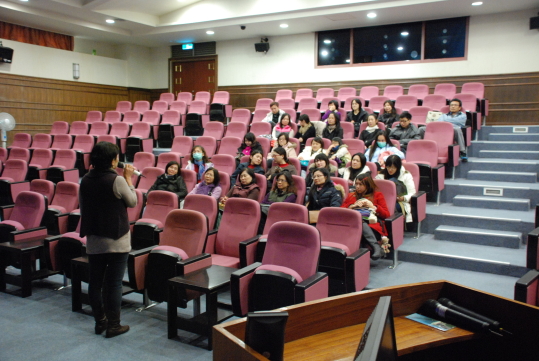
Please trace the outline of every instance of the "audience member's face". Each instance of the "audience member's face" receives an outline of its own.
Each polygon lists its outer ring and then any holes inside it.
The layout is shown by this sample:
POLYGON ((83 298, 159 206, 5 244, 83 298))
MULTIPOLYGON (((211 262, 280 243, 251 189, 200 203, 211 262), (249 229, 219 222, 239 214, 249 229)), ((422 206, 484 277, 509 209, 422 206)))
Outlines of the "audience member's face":
POLYGON ((326 181, 326 178, 321 171, 315 171, 313 175, 313 181, 315 185, 319 186, 323 185, 326 181))
POLYGON ((392 107, 390 103, 386 102, 384 105, 384 110, 386 113, 390 113, 392 111, 392 107))
POLYGON ((300 126, 302 127, 306 126, 306 122, 304 120, 300 120, 299 123, 300 126))
POLYGON ((400 118, 400 124, 402 128, 407 128, 409 126, 410 122, 410 120, 406 118, 400 118))
POLYGON ((352 101, 351 105, 353 110, 359 110, 360 106, 358 105, 360 104, 355 101, 352 101))
POLYGON ((251 163, 255 165, 259 165, 261 164, 263 159, 262 154, 258 153, 252 156, 251 157, 251 163))
POLYGON ((335 125, 336 123, 335 115, 332 112, 328 117, 327 119, 328 123, 328 125, 335 125))
POLYGON ((281 118, 281 122, 283 126, 285 126, 289 125, 290 121, 290 118, 288 116, 284 116, 281 118))
POLYGON ((277 188, 280 190, 286 190, 289 185, 287 181, 285 176, 284 175, 280 175, 277 179, 277 188))
POLYGON ((317 151, 322 147, 322 144, 318 143, 318 142, 313 140, 311 146, 312 146, 312 150, 317 151))
POLYGON ((367 122, 369 127, 373 127, 377 125, 377 119, 373 116, 369 116, 367 122))
POLYGON ((173 176, 171 175, 176 175, 178 172, 178 165, 174 164, 170 166, 169 166, 167 170, 167 174, 173 176))
POLYGON ((275 105, 271 106, 271 111, 273 114, 277 114, 279 111, 279 107, 275 105))
POLYGON ((386 137, 385 139, 384 135, 379 135, 377 138, 377 142, 381 142, 386 143, 386 137))
POLYGON ((453 100, 450 104, 450 112, 455 113, 460 111, 461 109, 461 107, 459 103, 460 102, 454 101, 453 100))
POLYGON ((274 152, 272 154, 272 158, 279 164, 281 164, 284 160, 284 156, 279 154, 280 153, 274 152))
POLYGON ((358 194, 363 194, 366 190, 366 188, 364 184, 361 180, 356 180, 355 183, 355 192, 358 194))
POLYGON ((206 171, 204 175, 204 180, 206 184, 213 184, 214 180, 214 171, 212 170, 208 170, 210 171, 206 171))
POLYGON ((315 159, 314 163, 317 168, 325 168, 327 165, 325 160, 321 159, 315 159))
POLYGON ((286 145, 287 145, 287 141, 285 137, 284 136, 280 136, 278 139, 278 144, 283 147, 286 145))
POLYGON ((335 141, 332 141, 331 146, 332 144, 332 148, 338 147, 340 145, 339 142, 335 141))
POLYGON ((240 183, 243 185, 247 185, 251 183, 253 179, 252 178, 247 172, 242 172, 240 176, 240 183))
POLYGON ((336 107, 334 103, 329 103, 328 108, 330 111, 335 111, 336 109, 336 107))
POLYGON ((351 167, 354 169, 360 169, 360 167, 362 167, 361 161, 360 157, 356 155, 356 156, 353 157, 351 161, 351 167))
POLYGON ((393 176, 396 173, 397 169, 395 165, 387 166, 386 164, 386 168, 387 170, 389 175, 393 176))

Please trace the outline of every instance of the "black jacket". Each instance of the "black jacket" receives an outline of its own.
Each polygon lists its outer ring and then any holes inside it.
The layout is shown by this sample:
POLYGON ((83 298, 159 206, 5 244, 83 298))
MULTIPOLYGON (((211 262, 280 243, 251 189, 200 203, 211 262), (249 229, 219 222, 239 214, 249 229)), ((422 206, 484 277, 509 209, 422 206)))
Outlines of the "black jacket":
MULTIPOLYGON (((249 163, 245 162, 246 163, 240 163, 237 168, 231 176, 231 185, 236 184, 237 178, 242 171, 248 167, 249 163)), ((258 174, 265 175, 265 171, 261 165, 258 165, 253 169, 254 173, 258 174)))
POLYGON ((184 199, 188 193, 185 183, 183 179, 180 175, 175 175, 171 177, 167 177, 167 175, 163 174, 157 178, 155 182, 152 186, 148 191, 148 193, 154 190, 159 190, 173 192, 178 196, 178 200, 180 201, 184 199))
POLYGON ((378 135, 382 133, 382 131, 380 130, 376 130, 372 132, 368 132, 367 130, 364 130, 360 133, 359 138, 359 139, 364 141, 365 145, 366 148, 370 146, 375 139, 376 139, 378 135))
POLYGON ((302 138, 303 140, 302 144, 303 143, 304 145, 307 140, 307 139, 316 137, 316 130, 314 125, 312 125, 312 126, 308 128, 306 132, 304 134, 300 133, 300 129, 298 126, 298 131, 295 135, 295 138, 300 139, 298 138, 302 138))
POLYGON ((343 129, 340 127, 337 128, 332 131, 334 132, 330 132, 327 126, 323 129, 322 138, 330 139, 331 141, 334 137, 338 137, 342 139, 343 139, 343 129))
POLYGON ((308 210, 320 210, 325 207, 340 207, 343 201, 342 198, 341 193, 337 190, 332 182, 328 181, 322 188, 319 192, 316 186, 312 187, 309 194, 309 199, 308 210))
POLYGON ((385 114, 380 114, 378 117, 378 121, 381 122, 382 122, 387 126, 385 127, 391 129, 394 122, 399 121, 399 114, 383 113, 385 114))

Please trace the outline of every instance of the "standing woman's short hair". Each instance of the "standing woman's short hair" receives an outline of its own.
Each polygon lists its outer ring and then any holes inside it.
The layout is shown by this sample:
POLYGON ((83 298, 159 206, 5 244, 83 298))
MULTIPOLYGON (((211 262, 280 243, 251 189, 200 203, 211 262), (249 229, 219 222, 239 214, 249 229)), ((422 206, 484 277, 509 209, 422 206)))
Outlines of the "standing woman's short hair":
POLYGON ((95 169, 100 170, 106 170, 112 168, 112 161, 118 157, 119 153, 119 149, 117 145, 109 142, 102 141, 96 144, 92 149, 90 156, 90 163, 95 169))

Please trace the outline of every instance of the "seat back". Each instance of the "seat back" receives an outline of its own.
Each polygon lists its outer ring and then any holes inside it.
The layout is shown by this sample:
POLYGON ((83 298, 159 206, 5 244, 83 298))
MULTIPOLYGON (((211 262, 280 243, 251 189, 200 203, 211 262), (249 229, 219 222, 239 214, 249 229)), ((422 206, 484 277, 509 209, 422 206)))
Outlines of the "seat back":
POLYGON ((30 158, 30 153, 29 149, 23 148, 15 147, 11 149, 9 153, 8 160, 13 159, 13 160, 17 159, 22 160, 26 162, 29 162, 30 158))
POLYGON ((51 127, 51 130, 49 134, 51 135, 68 134, 70 128, 69 123, 62 121, 54 121, 51 127))
POLYGON ((222 139, 224 132, 224 127, 223 123, 217 121, 214 121, 207 123, 204 130, 204 136, 209 137, 211 137, 218 141, 222 139))
POLYGON ((469 83, 465 83, 462 85, 461 92, 462 93, 472 94, 476 96, 477 98, 482 99, 484 98, 484 85, 483 83, 475 82, 471 82, 469 83))
POLYGON ((35 149, 32 154, 32 155, 31 159, 29 163, 31 166, 35 166, 38 168, 45 168, 49 167, 52 163, 53 158, 53 154, 51 150, 49 149, 35 149))
POLYGON ((191 195, 187 195, 184 202, 183 209, 197 211, 201 213, 207 217, 208 222, 208 226, 210 230, 214 228, 216 222, 218 211, 218 204, 217 200, 213 197, 208 195, 196 194, 191 195))
POLYGON ((30 182, 30 191, 34 192, 39 193, 45 196, 48 201, 52 200, 54 196, 55 189, 55 185, 52 181, 41 179, 35 179, 30 182))
POLYGON ((90 135, 94 136, 105 135, 109 134, 110 128, 110 123, 106 122, 99 121, 99 122, 92 123, 91 126, 89 134, 90 135))
POLYGON ((2 174, 2 178, 9 178, 13 180, 13 182, 21 182, 25 180, 27 174, 28 168, 28 162, 20 159, 12 159, 5 161, 3 168, 2 174))
POLYGON ((302 99, 307 98, 313 98, 313 90, 311 89, 303 88, 297 90, 296 93, 295 99, 294 99, 296 103, 299 103, 302 99))
POLYGON ((401 96, 404 94, 404 90, 402 86, 396 85, 389 85, 384 88, 384 91, 383 96, 385 96, 393 100, 397 99, 397 97, 401 96))
POLYGON ((262 233, 267 235, 273 224, 283 221, 296 222, 304 224, 308 224, 309 222, 308 210, 305 206, 298 204, 293 204, 282 202, 277 202, 270 205, 268 213, 267 218, 264 229, 262 233))
POLYGON ((418 105, 418 101, 416 97, 412 95, 402 95, 397 97, 395 103, 395 107, 399 108, 403 110, 407 111, 412 107, 414 107, 418 105))
POLYGON ((131 131, 129 137, 151 138, 151 128, 150 124, 143 122, 137 122, 132 125, 131 131))
POLYGON ((193 97, 192 93, 190 92, 179 92, 177 96, 176 101, 181 101, 185 102, 188 107, 191 104, 193 97))
POLYGON ((271 149, 270 143, 270 139, 263 137, 257 136, 256 139, 260 144, 262 148, 263 152, 263 155, 269 154, 269 153, 271 149))
POLYGON ((266 116, 269 110, 270 109, 256 109, 253 114, 251 124, 261 122, 266 116))
MULTIPOLYGON (((293 101, 293 91, 291 90, 285 89, 281 89, 276 92, 275 101, 278 102, 279 102, 284 99, 292 99, 293 101)), ((280 106, 281 107, 282 107, 281 103, 280 106)))
POLYGON ((56 190, 50 206, 59 206, 65 209, 65 213, 70 213, 79 206, 79 200, 78 196, 79 188, 79 184, 65 181, 59 181, 56 186, 56 190))
POLYGON ((141 113, 138 111, 133 111, 128 111, 124 113, 123 122, 125 123, 132 124, 137 123, 139 122, 141 118, 141 113))
POLYGON ((321 117, 321 114, 319 110, 315 108, 305 108, 300 111, 300 116, 304 114, 306 114, 311 122, 318 121, 320 121, 321 117))
MULTIPOLYGON (((332 97, 327 97, 320 100, 320 106, 319 110, 326 111, 324 110, 328 109, 329 102, 335 100, 339 105, 338 109, 339 107, 340 109, 340 102, 338 98, 334 96, 332 97)), ((341 118, 342 120, 342 117, 341 118)))
POLYGON ((429 86, 425 84, 414 84, 409 87, 407 95, 412 95, 419 99, 423 100, 425 96, 429 95, 429 86))
POLYGON ((448 157, 448 146, 453 144, 454 140, 454 133, 452 124, 448 122, 432 122, 427 124, 425 133, 424 140, 431 140, 435 141, 438 145, 438 157, 448 157))
POLYGON ((169 107, 175 100, 175 95, 172 93, 161 93, 160 96, 159 100, 161 101, 165 101, 168 105, 169 107))
POLYGON ((226 154, 216 154, 212 156, 211 161, 214 165, 214 166, 217 170, 225 172, 229 174, 231 174, 235 171, 236 167, 235 159, 232 155, 226 154))
POLYGON ((184 101, 174 101, 170 106, 170 110, 174 110, 178 111, 181 115, 185 115, 187 113, 188 103, 184 101))
POLYGON ((290 114, 286 109, 295 109, 295 103, 294 99, 290 98, 284 98, 279 101, 279 108, 284 111, 290 114))
POLYGON ((222 104, 229 104, 230 96, 229 92, 227 91, 216 91, 213 96, 212 105, 213 103, 222 104))
POLYGON ((178 209, 178 198, 176 194, 172 192, 155 190, 149 193, 147 197, 146 206, 143 213, 142 218, 147 219, 155 220, 163 224, 165 223, 165 220, 169 212, 173 210, 178 209))
POLYGON ((273 99, 267 98, 258 98, 255 105, 255 111, 261 109, 267 110, 266 111, 266 112, 270 111, 270 105, 273 101, 273 99))
POLYGON ((125 138, 129 135, 130 128, 128 123, 122 123, 124 122, 120 123, 113 123, 110 130, 109 134, 115 136, 119 138, 125 138))
POLYGON ((193 147, 193 140, 191 137, 185 136, 176 136, 173 141, 172 145, 171 152, 180 153, 181 155, 185 157, 191 154, 191 151, 193 147))
POLYGON ((386 96, 373 96, 369 101, 369 107, 375 111, 380 111, 382 108, 383 110, 384 103, 385 101, 390 100, 390 98, 386 96))
POLYGON ((264 198, 267 192, 267 180, 265 176, 257 173, 255 173, 256 182, 260 189, 260 191, 258 200, 259 204, 264 198))
POLYGON ((26 133, 16 133, 13 138, 13 142, 11 143, 11 147, 30 148, 30 147, 32 143, 32 138, 30 134, 26 133))
POLYGON ((142 119, 142 123, 143 122, 153 125, 157 125, 160 123, 161 117, 161 113, 156 110, 148 110, 143 113, 142 119))
POLYGON ((361 213, 358 211, 345 208, 329 207, 321 209, 316 227, 319 230, 322 242, 330 242, 342 244, 349 249, 349 255, 359 250, 362 234, 362 229, 363 223, 361 213), (337 237, 334 235, 340 235, 337 237))
POLYGON ((89 111, 86 116, 86 120, 85 121, 89 123, 98 122, 102 121, 103 117, 103 116, 101 111, 89 111))
POLYGON ((179 125, 180 123, 180 112, 177 110, 167 110, 163 112, 161 120, 161 124, 166 124, 179 125))
POLYGON ((190 192, 193 190, 197 183, 197 173, 193 170, 181 169, 181 175, 184 180, 188 192, 190 192))
POLYGON ((344 198, 345 200, 349 193, 349 188, 348 181, 342 178, 338 177, 331 177, 331 179, 335 185, 340 185, 342 186, 344 191, 344 195, 343 200, 344 198))
POLYGON ((129 111, 132 110, 132 103, 129 101, 119 101, 117 104, 115 111, 116 109, 116 111, 121 113, 124 114, 129 111))
POLYGON ((162 114, 169 109, 169 103, 165 101, 160 100, 158 101, 154 101, 151 108, 153 111, 157 111, 160 114, 162 114))
POLYGON ((262 262, 263 265, 273 265, 285 267, 295 270, 304 280, 315 274, 317 270, 321 246, 321 239, 319 230, 307 224, 283 221, 275 223, 269 231, 265 250, 262 262), (298 257, 299 253, 302 257, 298 257))
POLYGON ((226 136, 229 137, 236 137, 242 139, 243 139, 245 135, 247 132, 248 123, 246 122, 242 122, 238 121, 236 122, 232 122, 227 125, 226 136))
POLYGON ((408 171, 412 176, 413 177, 414 185, 416 190, 419 190, 420 176, 420 172, 419 167, 417 164, 408 162, 403 164, 404 169, 408 171))
POLYGON ((197 93, 196 91, 195 97, 193 101, 202 102, 206 104, 207 105, 209 105, 211 100, 211 94, 208 92, 202 91, 198 91, 197 93))
POLYGON ((426 125, 426 120, 428 113, 428 112, 432 110, 430 107, 424 106, 416 106, 412 107, 408 110, 412 116, 412 120, 413 124, 418 125, 426 125))
POLYGON ((74 121, 71 125, 69 132, 70 135, 83 135, 88 134, 89 130, 89 126, 88 123, 81 121, 74 121))
POLYGON ((396 191, 396 187, 395 183, 389 180, 379 179, 375 179, 374 181, 379 190, 383 195, 390 215, 393 215, 395 211, 396 199, 397 196, 396 191))
POLYGON ((47 202, 43 194, 29 191, 21 191, 18 195, 15 201, 14 207, 8 220, 19 222, 26 230, 29 229, 39 227, 43 218, 44 213, 47 207, 47 202))
POLYGON ((302 112, 302 110, 307 109, 318 109, 318 102, 316 98, 310 97, 305 97, 300 100, 298 104, 297 111, 302 112))
POLYGON ((376 86, 365 86, 360 89, 360 92, 359 97, 369 102, 372 97, 379 96, 379 88, 376 86))
MULTIPOLYGON (((243 123, 247 125, 249 125, 251 120, 251 112, 247 109, 234 109, 232 113, 231 120, 228 126, 230 126, 230 124, 240 122, 238 123, 243 123)), ((228 128, 227 131, 228 133, 228 128)))
POLYGON ((51 144, 51 149, 71 149, 73 143, 73 139, 72 136, 65 134, 54 135, 52 146, 51 144))
POLYGON ((305 202, 306 191, 306 187, 305 178, 302 177, 298 175, 292 175, 294 182, 297 191, 296 204, 303 205, 305 202))
POLYGON ((56 152, 52 166, 56 166, 63 167, 66 169, 72 169, 75 167, 76 159, 76 153, 74 150, 70 149, 61 149, 57 151, 56 152))
POLYGON ((140 100, 135 102, 133 107, 133 111, 136 111, 142 114, 143 113, 149 110, 150 110, 150 101, 140 100))
POLYGON ((358 139, 344 139, 342 144, 346 144, 350 153, 352 156, 357 153, 365 153, 365 145, 363 141, 358 139))
POLYGON ((317 91, 316 98, 318 102, 323 102, 321 101, 325 98, 334 98, 335 96, 335 92, 333 88, 319 88, 317 91))
POLYGON ((344 102, 349 98, 353 98, 357 97, 357 91, 355 88, 351 87, 344 87, 339 89, 337 96, 340 102, 344 102))
POLYGON ((226 195, 230 189, 231 186, 230 182, 230 178, 232 173, 225 172, 221 171, 219 171, 220 180, 220 184, 222 191, 222 195, 226 195))
POLYGON ((239 258, 239 243, 255 236, 260 222, 260 206, 259 202, 245 198, 231 198, 227 200, 215 242, 215 253, 221 255, 239 258))
POLYGON ((189 107, 188 113, 193 114, 191 113, 200 114, 207 114, 207 103, 197 100, 193 100, 195 101, 192 101, 189 107))
POLYGON ((426 164, 434 168, 438 163, 438 146, 436 142, 432 140, 413 140, 409 142, 407 149, 406 156, 407 163, 412 162, 420 164, 426 164))
POLYGON ((73 144, 72 149, 82 151, 85 153, 90 153, 94 145, 95 140, 93 136, 85 134, 75 135, 75 139, 73 144))
POLYGON ((340 125, 343 130, 343 140, 346 139, 353 139, 355 134, 355 128, 353 123, 344 121, 346 122, 340 122, 340 125))
POLYGON ((443 95, 447 100, 452 99, 455 97, 456 91, 456 85, 449 83, 441 83, 436 85, 434 90, 434 94, 441 95, 443 95))
POLYGON ((144 204, 144 197, 140 189, 135 189, 136 196, 137 198, 137 202, 136 206, 131 208, 131 207, 127 208, 128 218, 129 222, 134 222, 138 220, 141 216, 141 214, 144 204))
POLYGON ((155 156, 153 153, 145 152, 137 152, 134 156, 133 166, 138 170, 142 172, 145 168, 150 167, 155 167, 155 156))
POLYGON ((205 245, 208 233, 208 222, 206 216, 202 213, 195 210, 181 209, 176 209, 169 212, 165 219, 163 232, 160 236, 159 246, 170 246, 182 249, 189 257, 192 257, 201 254, 205 245))
POLYGON ((96 140, 96 144, 103 141, 108 142, 115 144, 118 144, 117 137, 109 134, 105 134, 107 135, 99 135, 96 140))
POLYGON ((175 161, 179 164, 181 165, 182 164, 180 154, 178 153, 170 152, 160 153, 157 159, 157 163, 155 167, 163 169, 163 172, 166 168, 166 165, 171 161, 175 161))
POLYGON ((143 176, 140 179, 137 186, 137 189, 139 189, 144 193, 148 191, 155 182, 158 177, 164 173, 163 169, 154 167, 146 167, 141 172, 143 176))
POLYGON ((444 95, 438 94, 428 94, 423 100, 423 106, 425 106, 431 108, 432 110, 436 110, 440 111, 445 105, 446 107, 446 99, 444 95))
POLYGON ((478 106, 479 104, 478 99, 474 94, 468 93, 460 93, 462 94, 457 94, 456 97, 461 100, 462 104, 462 108, 474 112, 478 111, 478 106))
POLYGON ((264 122, 258 122, 256 123, 252 123, 250 128, 250 132, 257 136, 263 135, 267 135, 272 133, 272 127, 270 123, 264 122))
MULTIPOLYGON (((215 138, 211 136, 199 136, 194 142, 194 146, 202 146, 206 152, 207 157, 210 158, 215 154, 217 146, 216 138, 215 138)), ((222 123, 218 123, 221 124, 222 126, 222 123)))
POLYGON ((52 141, 52 136, 48 134, 39 133, 34 135, 32 144, 32 148, 35 149, 47 149, 51 147, 52 141))
POLYGON ((236 156, 237 152, 237 149, 241 146, 242 140, 243 138, 228 136, 228 135, 221 139, 220 146, 218 152, 218 154, 228 154, 234 156, 236 156))
POLYGON ((289 158, 288 161, 289 164, 293 165, 296 169, 297 174, 301 174, 301 164, 299 159, 297 158, 289 158))

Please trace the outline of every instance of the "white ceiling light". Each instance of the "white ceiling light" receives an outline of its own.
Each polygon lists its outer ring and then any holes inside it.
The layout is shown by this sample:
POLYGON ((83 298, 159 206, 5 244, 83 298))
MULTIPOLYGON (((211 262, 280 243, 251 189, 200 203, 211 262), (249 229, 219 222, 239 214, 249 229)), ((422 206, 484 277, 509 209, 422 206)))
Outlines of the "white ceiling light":
POLYGON ((372 12, 370 13, 368 13, 367 16, 369 18, 374 18, 378 15, 376 13, 372 12))
POLYGON ((327 39, 323 41, 325 42, 323 43, 327 44, 331 44, 331 40, 327 39))
POLYGON ((405 31, 401 32, 401 35, 404 36, 408 36, 409 34, 409 32, 405 31))
POLYGON ((397 50, 402 51, 404 48, 401 46, 400 45, 397 49, 397 50))
POLYGON ((328 55, 328 51, 324 50, 321 52, 322 57, 323 56, 327 56, 328 55))
POLYGON ((475 6, 479 6, 483 4, 483 2, 474 2, 470 5, 475 6))
POLYGON ((28 0, 19 0, 23 2, 28 2, 28 0))
POLYGON ((284 28, 288 28, 289 25, 284 23, 279 25, 281 26, 279 27, 284 28))
POLYGON ((214 33, 214 31, 210 30, 206 31, 206 34, 211 35, 215 34, 214 33))
POLYGON ((115 22, 115 20, 111 19, 106 19, 106 22, 110 24, 114 24, 115 22))

